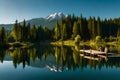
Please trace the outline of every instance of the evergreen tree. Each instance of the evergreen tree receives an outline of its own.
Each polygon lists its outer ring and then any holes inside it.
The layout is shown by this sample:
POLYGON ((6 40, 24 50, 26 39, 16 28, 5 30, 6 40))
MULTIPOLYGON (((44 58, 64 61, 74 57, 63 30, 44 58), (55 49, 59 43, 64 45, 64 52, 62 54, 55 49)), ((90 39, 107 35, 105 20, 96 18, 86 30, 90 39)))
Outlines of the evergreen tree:
POLYGON ((21 32, 22 27, 20 23, 18 23, 18 25, 17 30, 18 28, 17 32, 18 30, 17 36, 18 34, 18 41, 21 41, 22 37, 21 32))
POLYGON ((29 40, 30 42, 30 34, 31 36, 30 29, 30 23, 27 24, 27 28, 26 31, 27 29, 26 36, 28 37, 26 37, 28 42, 29 40))
POLYGON ((83 28, 85 28, 83 18, 81 13, 81 16, 79 17, 77 22, 80 27, 80 34, 83 39, 84 37, 85 34, 84 33, 85 29, 83 28))
POLYGON ((6 43, 6 33, 4 27, 2 27, 0 31, 0 43, 2 44, 6 43))
POLYGON ((33 25, 31 29, 31 38, 32 42, 36 41, 37 33, 37 29, 35 25, 33 25))
POLYGON ((18 23, 18 21, 16 20, 12 31, 11 34, 15 40, 15 41, 19 41, 19 36, 20 38, 19 33, 20 30, 18 29, 20 29, 18 23))
MULTIPOLYGON (((52 29, 50 31, 47 27, 43 28, 44 27, 40 26, 39 27, 35 25, 32 26, 32 28, 30 28, 30 23, 26 24, 26 21, 25 20, 22 22, 23 24, 18 23, 17 19, 14 25, 12 32, 11 30, 12 37, 9 38, 13 39, 13 37, 15 41, 19 41, 23 42, 28 41, 38 41, 38 42, 42 40, 46 40, 53 39, 58 40, 62 39, 60 40, 72 39, 70 38, 75 39, 76 36, 79 35, 81 39, 82 40, 86 40, 95 39, 97 35, 98 37, 99 35, 102 39, 103 38, 111 36, 116 37, 116 36, 119 37, 120 35, 120 29, 119 31, 120 25, 120 18, 111 19, 110 17, 110 19, 100 20, 100 17, 98 17, 96 21, 95 17, 92 18, 91 15, 89 19, 87 19, 83 17, 82 18, 82 14, 80 17, 76 17, 73 13, 72 17, 71 15, 69 15, 65 18, 62 18, 60 23, 59 24, 57 20, 56 22, 56 26, 52 29)), ((0 34, 0 39, 1 41, 1 36, 4 37, 1 35, 0 34)))
POLYGON ((27 36, 26 31, 27 33, 26 25, 26 21, 24 19, 22 27, 22 41, 26 41, 27 36))
POLYGON ((37 41, 40 41, 44 40, 44 31, 42 27, 40 25, 37 30, 37 41))
POLYGON ((88 23, 89 35, 91 39, 92 33, 92 19, 90 15, 90 18, 88 19, 88 23))
POLYGON ((117 33, 117 37, 120 37, 120 27, 119 25, 117 33))
POLYGON ((97 36, 101 36, 101 28, 100 17, 98 17, 97 20, 97 36))
POLYGON ((56 23, 55 32, 54 30, 55 34, 55 39, 58 40, 60 39, 60 25, 58 24, 58 20, 56 23))
POLYGON ((65 20, 66 25, 67 29, 67 37, 68 39, 71 38, 72 32, 72 26, 71 19, 71 15, 68 15, 65 20))
POLYGON ((96 37, 97 31, 96 25, 96 21, 95 16, 92 20, 92 38, 94 39, 96 37))
POLYGON ((61 39, 63 40, 67 39, 67 27, 65 23, 63 25, 63 31, 62 29, 63 32, 61 34, 61 39))
POLYGON ((84 40, 89 40, 90 38, 90 36, 88 27, 87 23, 88 25, 88 20, 87 22, 86 18, 83 18, 83 34, 81 38, 84 40))
POLYGON ((50 30, 46 27, 44 27, 44 37, 45 35, 44 40, 50 40, 50 34, 51 36, 50 30))
POLYGON ((79 30, 80 30, 79 26, 76 21, 75 23, 74 21, 73 32, 72 38, 74 39, 80 32, 79 30))

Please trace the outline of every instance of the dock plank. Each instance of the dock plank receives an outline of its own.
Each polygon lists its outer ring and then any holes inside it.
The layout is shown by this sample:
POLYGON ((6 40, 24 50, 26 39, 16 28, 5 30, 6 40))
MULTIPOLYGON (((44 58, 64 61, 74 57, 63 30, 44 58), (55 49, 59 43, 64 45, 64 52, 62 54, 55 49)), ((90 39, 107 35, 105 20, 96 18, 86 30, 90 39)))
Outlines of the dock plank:
POLYGON ((106 54, 108 53, 96 50, 80 50, 80 52, 83 52, 91 54, 98 55, 106 54))

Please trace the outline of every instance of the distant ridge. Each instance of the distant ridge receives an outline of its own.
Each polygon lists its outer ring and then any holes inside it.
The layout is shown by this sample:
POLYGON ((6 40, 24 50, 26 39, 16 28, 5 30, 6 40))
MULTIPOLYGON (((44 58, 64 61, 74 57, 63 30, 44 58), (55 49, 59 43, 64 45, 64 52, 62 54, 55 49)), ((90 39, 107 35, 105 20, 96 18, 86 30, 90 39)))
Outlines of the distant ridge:
MULTIPOLYGON (((50 29, 53 29, 51 28, 55 27, 56 21, 58 20, 59 21, 62 19, 60 18, 65 18, 65 15, 61 12, 57 13, 54 13, 49 15, 45 18, 40 17, 42 18, 35 18, 28 20, 26 20, 26 23, 30 23, 32 27, 32 25, 34 25, 38 26, 42 25, 44 27, 45 26, 50 29)), ((13 24, 0 24, 0 27, 6 27, 4 28, 8 31, 11 31, 13 28, 13 24)), ((20 22, 21 24, 24 22, 20 22)))

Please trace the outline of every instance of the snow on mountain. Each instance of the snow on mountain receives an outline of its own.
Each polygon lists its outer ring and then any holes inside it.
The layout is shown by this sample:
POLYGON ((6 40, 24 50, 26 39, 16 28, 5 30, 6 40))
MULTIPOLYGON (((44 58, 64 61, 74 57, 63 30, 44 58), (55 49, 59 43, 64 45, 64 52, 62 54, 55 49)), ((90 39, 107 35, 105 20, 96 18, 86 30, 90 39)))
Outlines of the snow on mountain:
POLYGON ((65 18, 65 15, 63 13, 60 12, 58 13, 51 14, 45 18, 49 21, 56 20, 58 20, 62 18, 62 17, 65 18))
MULTIPOLYGON (((57 13, 51 14, 45 18, 40 17, 42 18, 35 18, 28 20, 26 20, 26 23, 30 23, 32 27, 32 25, 40 26, 40 25, 48 27, 49 29, 53 29, 51 28, 55 27, 56 21, 57 19, 59 22, 62 17, 65 18, 66 16, 61 12, 57 13)), ((13 24, 0 24, 0 27, 3 27, 4 26, 7 31, 11 31, 13 28, 13 24)), ((20 22, 21 24, 24 22, 20 22)))

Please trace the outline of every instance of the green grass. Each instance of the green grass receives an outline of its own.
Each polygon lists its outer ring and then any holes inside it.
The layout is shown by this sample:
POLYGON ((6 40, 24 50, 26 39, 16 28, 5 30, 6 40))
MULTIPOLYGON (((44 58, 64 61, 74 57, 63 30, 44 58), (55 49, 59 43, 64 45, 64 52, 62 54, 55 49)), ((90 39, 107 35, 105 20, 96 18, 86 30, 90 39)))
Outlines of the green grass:
MULTIPOLYGON (((110 42, 97 42, 93 40, 89 40, 91 41, 87 41, 83 42, 85 41, 80 41, 80 44, 78 44, 82 46, 83 45, 88 45, 92 46, 97 45, 101 46, 102 45, 112 45, 116 46, 114 45, 119 45, 116 41, 110 42)), ((51 42, 52 45, 62 45, 71 46, 75 46, 75 44, 74 40, 66 40, 64 41, 59 41, 51 42)))

